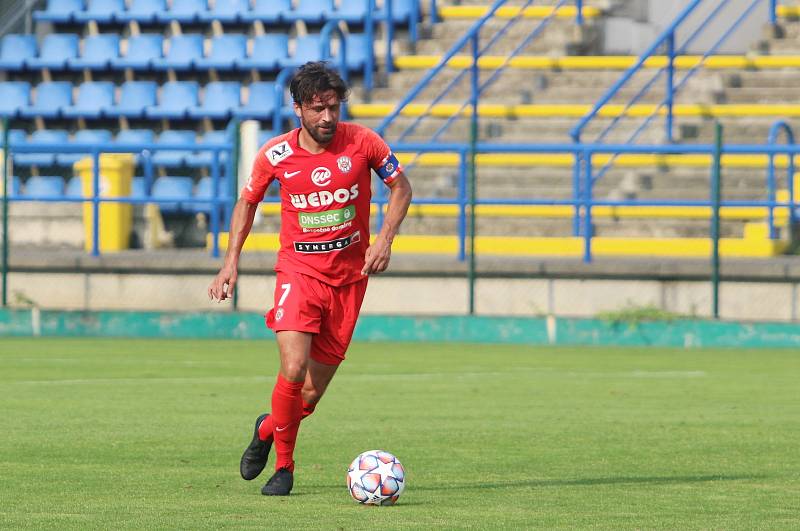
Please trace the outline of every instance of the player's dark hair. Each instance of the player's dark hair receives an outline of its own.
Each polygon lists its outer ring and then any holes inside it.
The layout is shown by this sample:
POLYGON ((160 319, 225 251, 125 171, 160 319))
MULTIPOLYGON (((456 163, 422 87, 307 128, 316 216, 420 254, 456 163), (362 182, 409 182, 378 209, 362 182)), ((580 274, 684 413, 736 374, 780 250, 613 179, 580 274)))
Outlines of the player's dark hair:
POLYGON ((292 79, 290 85, 290 93, 294 102, 299 105, 310 103, 316 95, 332 90, 336 93, 339 100, 343 102, 347 100, 350 90, 348 86, 336 71, 329 67, 325 61, 308 62, 299 68, 292 79))

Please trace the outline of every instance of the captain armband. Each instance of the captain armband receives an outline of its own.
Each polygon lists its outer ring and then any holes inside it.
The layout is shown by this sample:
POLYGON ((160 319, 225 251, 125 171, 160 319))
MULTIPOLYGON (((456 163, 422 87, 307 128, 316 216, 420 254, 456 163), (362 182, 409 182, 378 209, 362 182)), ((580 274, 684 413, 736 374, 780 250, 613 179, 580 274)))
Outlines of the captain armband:
POLYGON ((384 158, 377 170, 378 174, 384 182, 389 183, 395 179, 396 177, 402 170, 398 160, 394 154, 391 152, 384 158))

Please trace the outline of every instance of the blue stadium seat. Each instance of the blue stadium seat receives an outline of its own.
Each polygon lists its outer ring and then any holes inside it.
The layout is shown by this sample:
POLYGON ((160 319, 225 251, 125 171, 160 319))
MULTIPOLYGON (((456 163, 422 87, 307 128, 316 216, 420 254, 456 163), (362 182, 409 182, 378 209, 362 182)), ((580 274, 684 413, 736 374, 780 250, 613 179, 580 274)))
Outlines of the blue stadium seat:
POLYGON ((326 13, 328 19, 344 20, 350 24, 363 24, 369 10, 369 0, 347 0, 346 2, 342 2, 338 9, 333 10, 332 12, 326 13))
POLYGON ((288 36, 285 34, 264 34, 254 38, 253 45, 252 55, 235 61, 237 69, 254 69, 264 71, 273 71, 279 69, 280 65, 280 61, 285 61, 289 60, 288 46, 288 36))
POLYGON ((286 59, 280 59, 279 63, 281 67, 298 67, 310 61, 316 61, 321 59, 321 39, 319 34, 309 34, 305 36, 297 37, 295 41, 295 51, 294 55, 286 59))
MULTIPOLYGON (((187 157, 185 162, 188 167, 210 167, 213 162, 213 153, 210 151, 203 151, 201 150, 193 153, 190 157, 187 157)), ((226 130, 210 131, 203 134, 199 142, 200 144, 207 143, 225 143, 229 141, 226 130)), ((218 157, 218 164, 226 164, 228 160, 228 151, 220 151, 218 157)))
MULTIPOLYGON (((107 130, 94 130, 87 129, 77 131, 69 144, 90 147, 110 143, 112 138, 111 132, 107 130)), ((90 155, 88 152, 86 153, 62 153, 56 154, 56 164, 62 166, 71 166, 77 161, 90 155)))
POLYGON ((83 0, 49 0, 45 10, 38 10, 33 12, 33 20, 38 22, 69 23, 73 21, 73 17, 75 13, 82 11, 84 7, 83 0))
POLYGON ((0 43, 0 70, 9 71, 20 71, 26 68, 26 61, 37 56, 37 47, 36 40, 34 35, 30 35, 8 34, 3 37, 0 43))
POLYGON ((99 24, 108 24, 115 21, 115 16, 119 13, 123 13, 125 10, 124 0, 88 0, 88 2, 86 10, 74 13, 74 21, 81 23, 85 23, 93 20, 99 24))
POLYGON ((236 61, 246 58, 247 38, 244 34, 225 34, 212 38, 211 43, 211 49, 208 57, 198 59, 194 62, 194 66, 199 69, 232 70, 236 69, 236 61))
POLYGON ((160 23, 167 23, 173 20, 182 23, 191 23, 199 21, 200 16, 208 10, 207 5, 207 0, 173 0, 171 8, 165 12, 157 14, 157 21, 160 23))
MULTIPOLYGON (((213 187, 213 179, 208 176, 200 178, 193 194, 193 199, 209 199, 213 197, 212 193, 213 187)), ((205 203, 194 203, 187 205, 187 209, 193 212, 200 212, 210 214, 212 205, 209 201, 205 203)), ((227 178, 220 178, 218 182, 218 190, 217 197, 222 198, 230 195, 229 184, 227 178)))
POLYGON ((134 176, 131 182, 131 198, 140 198, 147 197, 148 195, 146 183, 146 179, 141 176, 134 176))
MULTIPOLYGON (((407 23, 411 16, 412 2, 416 2, 419 0, 392 0, 392 19, 397 24, 407 23)), ((375 20, 385 20, 387 15, 385 8, 385 2, 384 6, 376 10, 373 16, 375 20)))
POLYGON ((213 8, 200 14, 200 21, 205 22, 209 22, 217 20, 223 23, 234 23, 242 20, 241 14, 248 12, 250 8, 248 0, 216 0, 213 8))
POLYGON ((176 119, 185 118, 189 109, 198 105, 198 96, 199 88, 197 82, 193 81, 178 81, 174 82, 168 82, 163 85, 158 105, 145 108, 145 115, 149 118, 157 118, 176 119))
POLYGON ((334 11, 333 0, 299 0, 295 9, 286 10, 281 12, 281 19, 290 22, 303 21, 313 24, 319 24, 325 21, 328 14, 334 11))
POLYGON ((179 167, 185 165, 186 159, 193 156, 191 148, 196 144, 196 135, 194 131, 188 130, 168 130, 161 133, 156 144, 188 145, 189 149, 183 150, 158 150, 153 153, 152 158, 153 164, 166 167, 179 167))
POLYGON ((124 57, 113 58, 111 63, 113 68, 118 69, 130 68, 136 70, 149 70, 154 62, 163 59, 163 36, 160 34, 141 34, 137 36, 131 36, 127 42, 127 51, 124 57))
POLYGON ((263 22, 267 24, 275 24, 279 22, 282 12, 291 10, 291 0, 255 0, 252 9, 242 14, 241 19, 243 22, 250 23, 257 21, 263 22))
MULTIPOLYGON (((118 144, 152 144, 154 141, 154 131, 147 129, 126 129, 119 132, 113 141, 118 144)), ((135 152, 134 155, 136 165, 142 164, 142 152, 135 152)))
MULTIPOLYGON (((364 32, 360 34, 349 34, 345 37, 346 41, 346 63, 349 70, 362 70, 366 62, 372 46, 372 42, 368 40, 367 36, 364 32)), ((338 65, 338 60, 334 58, 333 63, 338 65)))
POLYGON ((65 183, 63 177, 59 176, 33 176, 28 178, 23 189, 22 196, 30 198, 46 198, 63 197, 65 190, 65 183))
POLYGON ((185 71, 191 70, 197 61, 203 58, 203 36, 200 34, 184 34, 173 36, 169 41, 169 49, 166 55, 160 59, 153 60, 151 65, 152 69, 162 71, 171 69, 185 71))
POLYGON ((18 116, 21 110, 27 108, 30 103, 30 96, 31 88, 30 83, 21 81, 15 81, 11 82, 0 82, 0 117, 14 118, 18 116))
POLYGON ((127 10, 121 13, 117 13, 115 17, 117 21, 126 23, 133 21, 146 24, 153 23, 157 21, 159 15, 164 15, 167 11, 166 0, 132 0, 127 10))
POLYGON ((60 117, 62 108, 72 105, 72 83, 64 81, 57 82, 44 82, 39 84, 36 88, 34 102, 31 106, 21 109, 20 116, 24 118, 32 118, 36 117, 51 118, 56 118, 60 117))
MULTIPOLYGON (((153 183, 151 197, 155 199, 167 199, 184 200, 191 199, 192 195, 193 182, 190 177, 182 177, 166 176, 157 178, 153 183)), ((188 204, 182 205, 176 202, 174 203, 163 203, 159 205, 161 211, 165 213, 175 213, 184 211, 188 211, 188 204)))
POLYGON ((219 119, 228 118, 232 115, 233 111, 240 107, 241 95, 241 88, 239 82, 209 82, 205 88, 203 101, 201 105, 190 108, 188 111, 189 117, 197 119, 204 118, 219 119))
POLYGON ((47 34, 42 42, 39 56, 26 60, 26 64, 29 69, 37 69, 44 68, 61 70, 66 67, 68 59, 77 57, 79 45, 79 36, 76 34, 47 34))
POLYGON ((157 84, 153 81, 129 81, 124 83, 121 87, 119 100, 116 105, 110 106, 104 109, 104 115, 108 117, 117 117, 140 118, 145 117, 145 109, 156 104, 156 98, 157 84))
POLYGON ((246 104, 234 111, 234 115, 242 119, 252 119, 267 120, 272 118, 274 110, 276 98, 275 93, 275 82, 252 82, 248 88, 248 95, 246 104))
MULTIPOLYGON (((9 145, 12 146, 23 144, 27 142, 27 134, 24 130, 20 129, 10 129, 9 132, 9 145)), ((2 133, 0 130, 0 147, 2 147, 2 133)))
POLYGON ((79 198, 83 197, 82 182, 80 176, 74 176, 67 181, 64 195, 68 198, 79 198))
POLYGON ((111 82, 84 82, 78 88, 78 93, 74 105, 62 108, 62 116, 66 118, 86 118, 97 119, 102 117, 105 109, 113 106, 114 92, 114 84, 111 82))
MULTIPOLYGON (((33 132, 28 141, 28 145, 40 146, 45 148, 55 146, 64 145, 68 143, 68 131, 60 130, 44 129, 33 132)), ((51 152, 45 152, 41 153, 13 153, 13 161, 15 165, 26 166, 36 165, 39 166, 52 166, 55 162, 55 154, 51 152)))
MULTIPOLYGON (((9 191, 8 195, 10 199, 11 198, 19 196, 21 191, 21 181, 19 177, 15 175, 10 176, 8 183, 9 185, 9 191)), ((3 195, 2 180, 0 177, 0 197, 4 196, 3 195)))
POLYGON ((115 34, 100 34, 86 37, 83 42, 83 52, 79 57, 68 59, 67 64, 68 68, 72 70, 80 70, 84 69, 97 70, 103 70, 107 69, 113 60, 119 57, 119 35, 115 34))

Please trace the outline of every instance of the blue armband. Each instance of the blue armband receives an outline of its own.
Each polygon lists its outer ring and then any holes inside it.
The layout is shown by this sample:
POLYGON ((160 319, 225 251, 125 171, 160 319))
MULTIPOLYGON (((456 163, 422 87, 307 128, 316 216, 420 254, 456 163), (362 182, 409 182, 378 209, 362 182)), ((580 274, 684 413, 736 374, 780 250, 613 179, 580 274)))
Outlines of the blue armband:
POLYGON ((391 181, 402 169, 396 156, 391 151, 388 156, 381 162, 380 166, 376 171, 383 181, 391 181))

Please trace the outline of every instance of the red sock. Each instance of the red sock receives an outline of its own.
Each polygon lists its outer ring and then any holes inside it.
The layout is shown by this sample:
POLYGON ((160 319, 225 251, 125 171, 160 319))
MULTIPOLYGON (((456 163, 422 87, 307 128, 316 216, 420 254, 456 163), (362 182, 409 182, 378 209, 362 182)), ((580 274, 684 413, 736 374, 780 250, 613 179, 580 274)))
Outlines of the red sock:
POLYGON ((274 444, 277 457, 274 469, 286 468, 293 472, 294 466, 293 453, 295 446, 300 421, 302 417, 302 398, 301 394, 303 382, 290 382, 279 374, 272 395, 272 414, 274 444))
MULTIPOLYGON (((273 435, 274 427, 273 416, 269 414, 259 426, 259 438, 263 441, 268 441, 272 442, 274 440, 273 435)), ((302 401, 302 413, 301 420, 306 418, 314 412, 316 404, 311 405, 306 403, 305 401, 302 401)))

